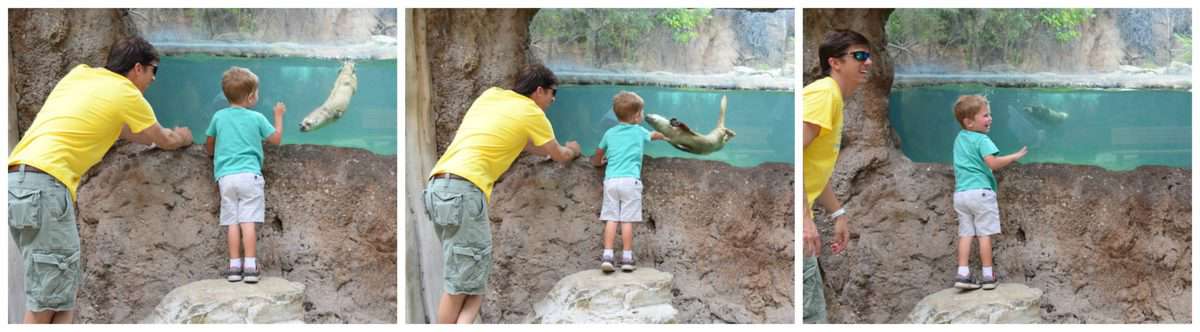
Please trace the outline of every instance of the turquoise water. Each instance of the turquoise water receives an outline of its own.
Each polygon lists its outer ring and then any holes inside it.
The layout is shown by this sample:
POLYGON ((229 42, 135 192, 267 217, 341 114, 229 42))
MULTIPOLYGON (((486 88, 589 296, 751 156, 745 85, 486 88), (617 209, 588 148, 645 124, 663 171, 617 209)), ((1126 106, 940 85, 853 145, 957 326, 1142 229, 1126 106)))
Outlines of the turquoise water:
MULTIPOLYGON (((674 157, 723 161, 736 167, 751 167, 767 162, 794 163, 794 92, 785 91, 713 90, 663 88, 658 87, 597 85, 564 86, 559 87, 556 100, 547 113, 560 144, 574 139, 579 142, 585 155, 593 155, 605 130, 618 123, 611 109, 613 96, 622 90, 635 92, 645 100, 645 114, 655 113, 668 118, 678 118, 698 133, 706 134, 716 126, 722 94, 728 96, 726 127, 735 131, 736 135, 722 150, 706 155, 697 155, 680 151, 661 140, 646 144, 645 154, 654 157, 674 157)), ((642 126, 650 130, 654 130, 643 121, 642 126)))
POLYGON ((146 92, 146 97, 153 107, 160 123, 165 127, 186 126, 192 130, 195 143, 202 143, 206 140, 205 131, 213 114, 218 110, 228 106, 221 91, 220 82, 222 74, 233 65, 248 68, 259 77, 259 101, 255 109, 273 122, 273 106, 278 101, 284 102, 288 108, 284 118, 283 144, 313 144, 360 148, 384 155, 396 155, 397 115, 397 77, 395 60, 356 60, 357 90, 342 118, 315 131, 303 133, 298 130, 300 121, 327 98, 341 66, 340 61, 305 58, 243 58, 190 55, 162 57, 156 81, 146 92))
POLYGON ((889 117, 900 138, 903 152, 913 161, 952 164, 952 144, 960 128, 953 115, 953 104, 960 95, 979 94, 988 97, 994 122, 988 135, 1004 155, 1010 154, 1028 145, 1028 154, 1019 161, 1025 163, 1039 162, 1093 165, 1112 170, 1128 170, 1144 165, 1156 165, 1191 168, 1191 97, 1188 91, 1164 90, 1092 90, 1070 89, 993 88, 976 85, 943 85, 895 89, 890 96, 889 117), (1048 120, 1025 111, 1027 106, 1042 106, 1068 115, 1063 121, 1048 120))

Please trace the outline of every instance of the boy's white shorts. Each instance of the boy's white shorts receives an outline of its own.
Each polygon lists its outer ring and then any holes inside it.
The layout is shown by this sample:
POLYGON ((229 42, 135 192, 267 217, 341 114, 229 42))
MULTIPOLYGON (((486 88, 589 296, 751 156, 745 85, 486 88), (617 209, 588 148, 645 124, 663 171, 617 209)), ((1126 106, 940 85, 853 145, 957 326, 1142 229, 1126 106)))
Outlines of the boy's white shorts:
POLYGON ((639 179, 635 178, 614 178, 603 181, 604 189, 602 208, 600 218, 603 221, 634 222, 642 222, 642 192, 643 186, 639 179))
POLYGON ((237 173, 223 176, 218 180, 221 199, 220 208, 220 225, 225 226, 241 223, 263 223, 265 212, 264 193, 265 181, 261 175, 250 173, 237 173))
POLYGON ((959 224, 959 236, 986 236, 1001 233, 997 199, 995 193, 987 189, 975 189, 955 193, 953 198, 954 208, 958 216, 959 224))

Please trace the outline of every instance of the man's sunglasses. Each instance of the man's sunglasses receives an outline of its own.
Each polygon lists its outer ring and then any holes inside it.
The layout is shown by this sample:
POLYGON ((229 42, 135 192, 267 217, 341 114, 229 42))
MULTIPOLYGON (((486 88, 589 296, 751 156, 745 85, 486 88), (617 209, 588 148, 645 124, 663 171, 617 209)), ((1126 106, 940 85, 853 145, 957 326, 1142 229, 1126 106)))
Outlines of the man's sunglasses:
POLYGON ((848 53, 853 56, 854 59, 860 62, 864 62, 869 59, 871 54, 867 51, 855 51, 855 52, 848 53))
POLYGON ((155 76, 157 75, 157 73, 159 65, 151 64, 144 64, 152 67, 152 71, 155 76))

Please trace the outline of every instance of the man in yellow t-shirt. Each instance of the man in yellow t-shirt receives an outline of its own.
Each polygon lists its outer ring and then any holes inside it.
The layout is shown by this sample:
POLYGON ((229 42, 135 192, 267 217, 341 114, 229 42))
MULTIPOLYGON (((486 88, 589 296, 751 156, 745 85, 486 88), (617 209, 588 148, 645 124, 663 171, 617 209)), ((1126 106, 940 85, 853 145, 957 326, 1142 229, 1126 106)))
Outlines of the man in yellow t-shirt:
POLYGON ((83 175, 98 162, 119 137, 145 144, 156 144, 163 149, 175 149, 193 143, 189 128, 164 129, 159 125, 143 93, 155 79, 159 58, 153 46, 140 37, 132 37, 118 42, 112 47, 105 68, 94 68, 80 64, 58 82, 37 114, 34 121, 11 153, 8 160, 8 205, 10 233, 24 258, 26 299, 25 323, 71 323, 81 273, 80 262, 80 243, 74 211, 77 188, 83 175))
POLYGON ((522 69, 513 90, 492 87, 477 98, 465 114, 452 142, 433 168, 424 195, 424 207, 442 243, 444 260, 444 292, 439 303, 437 315, 439 323, 472 323, 481 308, 484 291, 491 270, 492 256, 491 230, 487 214, 487 207, 495 181, 508 169, 522 150, 549 156, 556 161, 565 162, 580 156, 580 146, 574 140, 560 146, 545 113, 555 99, 558 81, 552 71, 540 64, 531 64, 522 69))
POLYGON ((814 202, 819 202, 827 211, 834 211, 829 218, 835 220, 834 241, 831 246, 834 253, 845 251, 848 240, 848 218, 832 189, 830 181, 840 148, 844 101, 844 96, 850 96, 867 78, 867 73, 871 64, 868 40, 859 33, 848 30, 834 30, 825 35, 818 51, 822 73, 825 77, 803 87, 803 138, 804 155, 803 166, 804 185, 803 232, 804 251, 803 290, 803 323, 827 323, 823 290, 823 283, 817 258, 821 249, 820 236, 814 221, 811 208, 814 202))

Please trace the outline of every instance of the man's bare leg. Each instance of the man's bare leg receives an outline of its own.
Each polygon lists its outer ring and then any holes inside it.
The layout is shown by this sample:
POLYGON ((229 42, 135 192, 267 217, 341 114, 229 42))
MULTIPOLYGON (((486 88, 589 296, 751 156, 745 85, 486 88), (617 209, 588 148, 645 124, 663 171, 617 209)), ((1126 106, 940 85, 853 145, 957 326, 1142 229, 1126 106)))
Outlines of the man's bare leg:
POLYGON ((67 311, 59 311, 54 314, 52 322, 54 324, 69 324, 73 323, 74 312, 72 309, 67 311))
POLYGON ((463 294, 453 294, 443 293, 438 306, 437 318, 437 323, 442 324, 453 324, 457 322, 463 308, 463 305, 467 295, 463 294))
POLYGON ((473 324, 481 308, 482 300, 482 295, 467 295, 460 313, 457 319, 457 324, 473 324))

